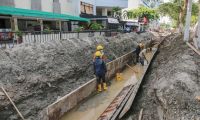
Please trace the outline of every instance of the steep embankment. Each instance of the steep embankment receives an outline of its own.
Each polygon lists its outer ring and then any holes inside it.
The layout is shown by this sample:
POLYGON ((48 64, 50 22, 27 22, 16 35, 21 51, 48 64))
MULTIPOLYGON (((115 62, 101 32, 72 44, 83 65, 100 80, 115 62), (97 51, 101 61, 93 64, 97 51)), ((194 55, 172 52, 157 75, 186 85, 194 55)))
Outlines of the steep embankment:
POLYGON ((143 108, 143 116, 142 120, 200 120, 200 103, 194 98, 200 95, 200 57, 184 43, 182 38, 180 35, 174 39, 167 39, 161 47, 159 53, 156 58, 152 64, 151 68, 146 76, 144 80, 143 86, 141 87, 140 91, 137 95, 136 99, 128 116, 126 116, 125 120, 137 120, 141 109, 143 108))
MULTIPOLYGON (((55 101, 60 97, 63 96, 84 83, 93 78, 92 65, 92 58, 95 48, 97 44, 103 44, 105 47, 105 53, 111 61, 114 57, 113 54, 120 56, 124 54, 133 50, 136 45, 136 41, 140 41, 148 38, 153 37, 152 34, 143 34, 139 35, 133 33, 129 34, 124 34, 113 37, 108 38, 104 37, 96 37, 81 39, 71 39, 59 41, 54 41, 43 43, 44 44, 22 45, 18 46, 10 50, 0 50, 0 84, 4 84, 3 85, 22 113, 27 119, 34 120, 40 120, 40 114, 44 108, 55 101)), ((15 120, 19 118, 16 113, 5 96, 4 97, 0 90, 0 120, 15 120)))

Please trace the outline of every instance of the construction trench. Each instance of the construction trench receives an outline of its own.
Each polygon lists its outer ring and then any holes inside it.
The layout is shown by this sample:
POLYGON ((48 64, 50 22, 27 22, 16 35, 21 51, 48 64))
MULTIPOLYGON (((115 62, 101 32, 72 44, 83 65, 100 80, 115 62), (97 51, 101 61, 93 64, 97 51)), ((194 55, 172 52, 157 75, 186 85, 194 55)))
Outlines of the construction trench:
MULTIPOLYGON (((183 43, 176 39, 182 39, 177 35, 171 35, 164 37, 160 37, 158 33, 151 33, 137 34, 131 33, 129 34, 121 34, 114 37, 107 38, 102 36, 83 39, 72 39, 60 41, 54 41, 43 44, 35 45, 22 45, 11 50, 1 50, 0 59, 1 79, 1 83, 4 87, 26 120, 32 120, 112 120, 116 119, 129 120, 138 120, 142 109, 142 120, 191 120, 189 119, 199 120, 200 107, 199 103, 194 97, 200 95, 199 80, 199 57, 183 43), (92 73, 92 55, 97 44, 103 44, 105 47, 105 54, 109 57, 108 66, 108 80, 113 79, 111 85, 108 90, 99 94, 95 93, 96 82, 92 73), (166 75, 170 76, 169 71, 164 71, 168 66, 159 67, 160 65, 168 64, 166 57, 175 56, 182 50, 187 51, 184 57, 174 57, 177 59, 183 59, 188 58, 188 64, 184 62, 180 62, 183 67, 180 71, 182 71, 189 67, 188 74, 184 77, 185 74, 180 73, 182 78, 178 78, 173 88, 170 84, 174 83, 166 75), (152 52, 147 54, 149 62, 155 57, 152 63, 143 67, 139 64, 135 64, 135 58, 133 52, 138 42, 143 42, 148 44, 150 38, 157 44, 164 40, 158 53, 156 47, 152 52), (123 81, 116 81, 114 77, 118 71, 122 72, 123 81), (179 81, 183 78, 190 84, 184 84, 184 81, 179 81), (168 97, 173 100, 168 104, 168 97), (177 48, 177 43, 182 46, 177 48), (165 87, 171 86, 169 90, 165 87), (161 74, 158 72, 163 72, 166 74, 161 74), (187 76, 192 75, 191 79, 187 76), (167 78, 168 82, 163 78, 167 78), (161 62, 158 65, 157 61, 161 62), (174 94, 169 92, 174 91, 174 94), (176 99, 180 100, 177 103, 176 99), (177 116, 176 112, 180 113, 177 116), (167 97, 165 98, 165 91, 167 97)), ((20 119, 5 95, 0 91, 0 120, 16 120, 20 119)), ((174 62, 171 60, 170 65, 174 62)))

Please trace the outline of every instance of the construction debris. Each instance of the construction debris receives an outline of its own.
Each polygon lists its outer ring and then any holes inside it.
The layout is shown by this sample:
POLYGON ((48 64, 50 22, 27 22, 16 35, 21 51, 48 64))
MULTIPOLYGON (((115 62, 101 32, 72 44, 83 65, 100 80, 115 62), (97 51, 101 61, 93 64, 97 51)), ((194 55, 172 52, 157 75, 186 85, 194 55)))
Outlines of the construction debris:
MULTIPOLYGON (((200 56, 195 53, 192 49, 187 46, 183 40, 182 36, 174 34, 167 37, 166 38, 159 51, 160 51, 152 64, 152 66, 143 82, 144 82, 143 86, 137 96, 130 112, 130 114, 134 120, 138 120, 138 113, 140 112, 141 108, 145 108, 145 113, 143 116, 142 120, 158 120, 161 118, 159 112, 162 113, 162 119, 167 120, 189 120, 194 119, 198 120, 200 117, 199 112, 200 114, 200 105, 198 101, 199 97, 196 97, 196 95, 199 95, 200 87, 200 78, 199 80, 200 72, 200 64, 197 62, 200 60, 200 56)), ((127 120, 125 118, 121 120, 127 120)), ((129 116, 126 117, 129 118, 129 116)))

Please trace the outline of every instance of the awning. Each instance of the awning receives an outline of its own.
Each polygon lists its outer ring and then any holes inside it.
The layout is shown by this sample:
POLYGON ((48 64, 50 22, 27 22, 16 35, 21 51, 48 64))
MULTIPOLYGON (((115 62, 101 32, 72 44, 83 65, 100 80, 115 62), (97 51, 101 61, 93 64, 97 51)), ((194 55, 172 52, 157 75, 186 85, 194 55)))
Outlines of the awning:
POLYGON ((61 14, 49 12, 47 12, 36 10, 23 9, 19 8, 10 7, 4 6, 0 6, 0 14, 7 15, 18 16, 27 17, 31 17, 45 19, 54 19, 69 20, 82 21, 89 22, 89 19, 83 18, 76 16, 69 15, 65 14, 61 14))

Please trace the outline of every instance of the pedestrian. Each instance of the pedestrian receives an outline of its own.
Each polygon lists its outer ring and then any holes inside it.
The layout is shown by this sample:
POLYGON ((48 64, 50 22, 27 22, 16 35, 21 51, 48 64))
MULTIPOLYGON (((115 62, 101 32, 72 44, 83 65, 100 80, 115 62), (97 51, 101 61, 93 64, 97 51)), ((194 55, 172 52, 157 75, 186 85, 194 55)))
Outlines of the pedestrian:
POLYGON ((142 44, 141 52, 139 54, 139 58, 140 62, 142 65, 143 66, 144 66, 144 62, 146 59, 148 65, 148 61, 145 55, 147 53, 147 49, 144 49, 144 46, 142 44))
POLYGON ((105 75, 106 77, 106 74, 107 70, 106 65, 103 59, 102 60, 102 55, 100 51, 97 51, 95 54, 95 58, 93 63, 94 67, 94 74, 96 75, 97 83, 97 91, 100 92, 102 91, 102 86, 103 84, 103 89, 106 90, 107 90, 107 86, 105 78, 106 79, 105 75))

